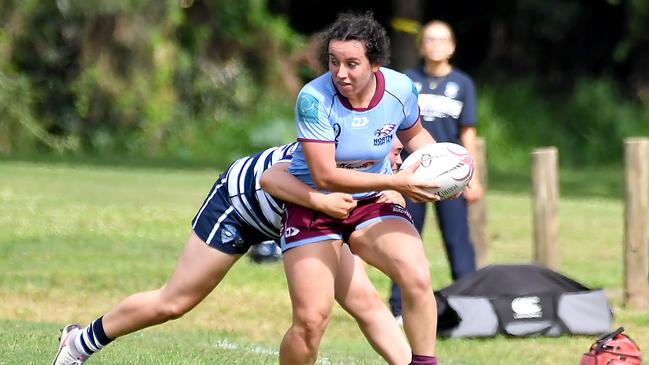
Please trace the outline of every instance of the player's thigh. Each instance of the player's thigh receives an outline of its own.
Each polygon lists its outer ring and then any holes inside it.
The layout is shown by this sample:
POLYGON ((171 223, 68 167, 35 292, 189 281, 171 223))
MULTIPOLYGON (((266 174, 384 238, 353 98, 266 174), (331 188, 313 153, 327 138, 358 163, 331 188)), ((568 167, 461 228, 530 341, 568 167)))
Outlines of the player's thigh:
POLYGON ((335 294, 336 300, 344 309, 353 311, 360 306, 365 306, 374 300, 380 300, 374 286, 368 277, 365 268, 365 263, 357 256, 352 253, 347 245, 343 245, 340 256, 339 265, 335 280, 335 294))
POLYGON ((421 238, 412 224, 405 220, 396 218, 394 219, 387 219, 375 223, 356 231, 351 235, 349 240, 352 251, 357 254, 368 263, 390 276, 393 280, 409 271, 415 271, 428 270, 428 262, 426 258, 421 238))
POLYGON ((183 301, 188 303, 184 304, 197 303, 210 293, 221 281, 232 266, 242 256, 239 254, 229 254, 209 246, 192 231, 188 240, 178 260, 173 273, 161 291, 161 295, 164 300, 183 301))
POLYGON ((339 254, 342 244, 340 240, 326 240, 292 248, 284 252, 283 262, 288 284, 289 292, 292 303, 294 316, 310 315, 314 312, 324 314, 330 310, 334 300, 334 283, 338 265, 339 254))

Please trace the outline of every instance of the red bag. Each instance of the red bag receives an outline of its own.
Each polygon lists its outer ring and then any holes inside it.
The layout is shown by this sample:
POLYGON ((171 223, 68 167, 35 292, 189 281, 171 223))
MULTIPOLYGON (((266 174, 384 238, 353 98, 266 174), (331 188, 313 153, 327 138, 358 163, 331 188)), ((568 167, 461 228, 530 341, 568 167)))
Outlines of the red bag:
POLYGON ((581 359, 580 365, 641 365, 641 355, 640 350, 636 343, 629 337, 622 333, 625 329, 621 327, 615 331, 601 337, 592 345, 589 352, 584 354, 581 359))

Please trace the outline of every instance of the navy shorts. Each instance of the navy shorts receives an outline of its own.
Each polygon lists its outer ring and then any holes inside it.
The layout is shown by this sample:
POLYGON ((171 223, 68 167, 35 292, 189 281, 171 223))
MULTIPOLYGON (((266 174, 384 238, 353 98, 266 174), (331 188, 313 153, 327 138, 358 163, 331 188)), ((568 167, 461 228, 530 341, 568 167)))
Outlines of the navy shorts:
POLYGON ((261 233, 243 221, 236 212, 230 202, 227 189, 226 174, 224 173, 218 178, 192 221, 192 229, 202 240, 210 246, 228 254, 245 254, 252 245, 273 239, 273 238, 261 233))
POLYGON ((342 219, 336 219, 326 215, 298 205, 286 203, 285 217, 280 242, 282 253, 291 248, 332 239, 338 239, 348 242, 350 236, 353 232, 376 222, 392 219, 401 219, 412 223, 412 219, 408 211, 403 207, 397 204, 387 203, 379 203, 374 199, 360 200, 348 218, 342 219))

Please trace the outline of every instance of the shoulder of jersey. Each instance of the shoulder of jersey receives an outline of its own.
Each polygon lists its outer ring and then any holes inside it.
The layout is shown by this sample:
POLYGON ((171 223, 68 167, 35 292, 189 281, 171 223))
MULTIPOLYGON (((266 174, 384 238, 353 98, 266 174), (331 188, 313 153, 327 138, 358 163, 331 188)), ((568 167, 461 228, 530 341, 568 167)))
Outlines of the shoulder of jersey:
POLYGON ((330 75, 328 72, 314 79, 309 82, 301 89, 300 94, 306 93, 311 95, 315 97, 320 100, 326 99, 332 97, 335 93, 332 80, 330 75))
POLYGON ((386 90, 400 96, 409 95, 407 94, 413 93, 413 82, 406 74, 387 68, 381 68, 381 72, 382 72, 385 78, 385 86, 386 90))

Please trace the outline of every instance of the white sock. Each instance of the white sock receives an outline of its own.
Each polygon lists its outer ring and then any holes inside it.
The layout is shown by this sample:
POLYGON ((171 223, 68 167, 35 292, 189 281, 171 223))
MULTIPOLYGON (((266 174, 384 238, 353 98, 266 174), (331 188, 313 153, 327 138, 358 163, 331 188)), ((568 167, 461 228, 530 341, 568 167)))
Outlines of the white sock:
POLYGON ((86 358, 90 355, 88 355, 79 350, 79 348, 82 348, 80 343, 80 339, 83 331, 79 330, 72 334, 68 340, 68 346, 71 354, 76 358, 86 358))

